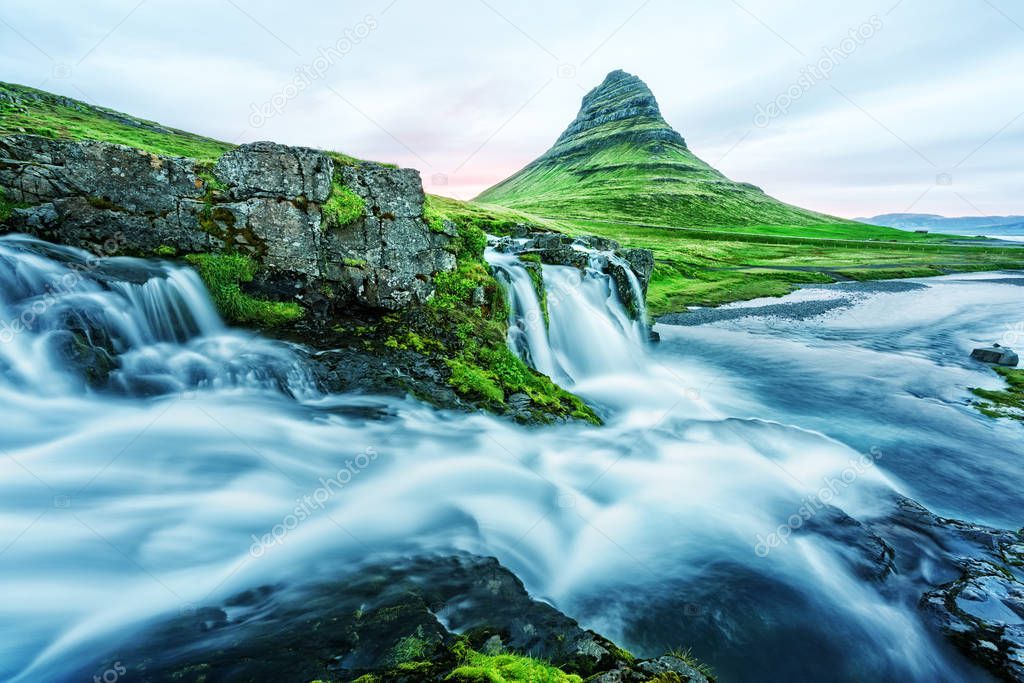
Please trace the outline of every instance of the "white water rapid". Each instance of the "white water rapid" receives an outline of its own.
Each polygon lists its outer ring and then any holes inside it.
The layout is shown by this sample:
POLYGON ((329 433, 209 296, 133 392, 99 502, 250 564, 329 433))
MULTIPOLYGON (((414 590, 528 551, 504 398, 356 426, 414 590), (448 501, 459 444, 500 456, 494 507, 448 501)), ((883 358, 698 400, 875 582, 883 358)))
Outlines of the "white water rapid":
POLYGON ((317 393, 299 349, 222 326, 194 272, 179 265, 120 259, 92 262, 85 254, 21 237, 3 237, 0 251, 0 680, 83 681, 146 624, 265 585, 287 586, 374 559, 459 550, 497 557, 536 595, 644 657, 688 646, 726 681, 862 680, 941 681, 986 680, 922 622, 916 576, 930 576, 930 564, 881 582, 876 549, 860 522, 885 517, 897 492, 912 495, 940 513, 1009 526, 1022 508, 1020 426, 986 418, 966 404, 967 386, 998 386, 998 377, 970 365, 962 347, 1001 335, 1006 322, 1024 319, 1020 285, 993 278, 942 278, 899 293, 867 293, 830 318, 775 326, 755 317, 696 327, 661 326, 662 344, 647 346, 643 326, 626 315, 608 278, 593 270, 544 267, 550 325, 546 326, 529 277, 509 255, 489 254, 510 285, 516 325, 510 341, 519 354, 601 408, 605 426, 522 427, 487 415, 440 412, 411 399, 317 393), (785 542, 768 548, 762 540, 789 527, 785 542))

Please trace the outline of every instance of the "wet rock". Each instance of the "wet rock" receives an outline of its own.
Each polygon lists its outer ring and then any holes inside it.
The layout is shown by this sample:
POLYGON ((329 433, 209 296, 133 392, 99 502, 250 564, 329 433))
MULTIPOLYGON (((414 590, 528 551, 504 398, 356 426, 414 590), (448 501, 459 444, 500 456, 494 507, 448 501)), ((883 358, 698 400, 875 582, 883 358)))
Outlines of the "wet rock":
POLYGON ((645 307, 643 302, 638 300, 629 277, 631 273, 639 285, 641 296, 645 297, 654 266, 653 252, 646 249, 620 249, 619 243, 610 239, 594 236, 571 236, 558 233, 533 233, 525 243, 521 244, 509 238, 504 238, 496 243, 498 251, 536 253, 544 264, 569 266, 583 269, 590 267, 610 275, 615 283, 617 293, 631 315, 636 318, 645 307))
POLYGON ((1016 367, 1019 363, 1019 356, 1013 350, 994 343, 991 347, 977 348, 972 351, 971 358, 987 363, 1011 367, 1016 367))
POLYGON ((872 525, 876 532, 885 536, 896 548, 896 565, 901 574, 911 575, 923 565, 928 567, 928 581, 934 586, 920 599, 920 606, 933 625, 966 655, 1004 680, 1024 681, 1024 535, 1024 531, 1008 531, 937 516, 916 502, 903 498, 898 501, 896 512, 884 521, 872 525))
POLYGON ((674 680, 704 683, 707 679, 675 656, 637 662, 599 634, 581 628, 577 623, 548 604, 531 599, 520 581, 494 559, 460 555, 451 557, 423 557, 370 566, 302 586, 266 586, 240 594, 219 605, 203 605, 146 630, 128 643, 111 643, 99 671, 116 661, 123 662, 133 680, 197 682, 203 680, 234 681, 267 680, 302 683, 314 680, 353 680, 364 674, 375 674, 380 680, 441 681, 458 665, 456 642, 483 653, 505 650, 526 654, 585 677, 615 671, 621 677, 597 680, 674 680))

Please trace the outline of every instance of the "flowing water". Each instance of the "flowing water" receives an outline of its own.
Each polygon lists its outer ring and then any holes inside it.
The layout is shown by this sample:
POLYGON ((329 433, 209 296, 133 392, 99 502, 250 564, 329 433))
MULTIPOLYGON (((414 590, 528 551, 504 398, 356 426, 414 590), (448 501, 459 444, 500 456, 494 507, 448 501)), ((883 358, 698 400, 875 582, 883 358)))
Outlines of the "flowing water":
POLYGON ((548 367, 601 410, 607 425, 529 429, 487 416, 439 412, 411 400, 317 393, 298 349, 223 327, 193 272, 175 265, 120 259, 92 262, 82 253, 9 236, 0 240, 0 391, 4 420, 0 445, 0 678, 22 681, 81 680, 146 621, 211 604, 253 586, 298 581, 374 557, 455 549, 495 556, 522 578, 531 592, 644 656, 689 645, 728 681, 986 680, 921 623, 915 602, 921 593, 909 578, 877 582, 843 514, 866 522, 886 515, 897 493, 910 495, 942 514, 1009 527, 1021 525, 1022 427, 984 418, 967 405, 967 386, 998 386, 994 374, 965 360, 972 345, 1015 334, 1024 318, 1020 277, 1009 274, 938 278, 895 290, 805 289, 786 300, 849 299, 824 317, 783 319, 757 315, 698 326, 659 326, 663 343, 647 347, 643 330, 625 315, 608 280, 596 273, 545 266, 550 327, 517 264, 499 256, 518 316, 540 315, 540 327, 519 319, 511 343, 538 367, 548 367), (765 543, 811 500, 831 501, 781 544, 765 543))

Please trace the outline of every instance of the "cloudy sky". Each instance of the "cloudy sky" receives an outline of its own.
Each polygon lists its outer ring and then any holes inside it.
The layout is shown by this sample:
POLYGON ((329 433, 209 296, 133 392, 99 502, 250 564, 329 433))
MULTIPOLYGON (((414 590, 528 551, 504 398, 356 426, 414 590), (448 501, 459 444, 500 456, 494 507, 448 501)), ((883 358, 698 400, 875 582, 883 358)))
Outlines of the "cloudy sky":
POLYGON ((957 215, 1024 213, 1024 5, 1017 0, 730 0, 546 0, 338 0, 334 2, 248 0, 100 0, 78 4, 53 0, 5 0, 0 6, 0 79, 47 89, 232 142, 264 139, 334 149, 364 158, 394 162, 421 170, 428 191, 467 198, 510 174, 544 151, 575 115, 582 95, 618 67, 644 78, 660 100, 664 115, 697 154, 735 179, 752 182, 787 202, 848 217, 907 211, 957 215))

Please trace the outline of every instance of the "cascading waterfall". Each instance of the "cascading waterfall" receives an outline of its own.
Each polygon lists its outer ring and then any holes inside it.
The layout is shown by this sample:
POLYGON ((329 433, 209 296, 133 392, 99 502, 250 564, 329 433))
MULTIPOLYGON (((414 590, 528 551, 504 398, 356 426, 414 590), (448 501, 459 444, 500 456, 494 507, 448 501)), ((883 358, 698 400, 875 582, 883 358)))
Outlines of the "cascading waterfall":
POLYGON ((641 286, 628 264, 618 256, 577 245, 573 247, 588 254, 587 268, 543 264, 541 268, 548 315, 547 322, 529 271, 516 253, 505 253, 490 247, 486 253, 487 261, 506 283, 511 311, 509 344, 513 351, 536 370, 565 385, 571 385, 612 372, 638 367, 644 355, 646 314, 641 286), (602 270, 609 260, 624 268, 633 293, 633 299, 639 308, 636 318, 631 317, 620 299, 613 279, 602 270))
POLYGON ((588 269, 543 266, 550 326, 519 257, 490 250, 487 257, 508 285, 514 318, 510 342, 527 361, 609 409, 603 428, 572 424, 530 429, 484 414, 455 415, 399 398, 317 394, 295 348, 224 328, 196 274, 175 264, 124 259, 88 260, 84 253, 17 236, 0 238, 0 547, 0 680, 83 681, 146 627, 267 585, 287 587, 390 556, 463 551, 496 557, 519 576, 531 592, 645 657, 690 645, 727 680, 951 681, 980 680, 919 618, 922 567, 882 580, 874 577, 879 555, 864 524, 884 517, 902 478, 942 513, 1020 524, 1020 429, 996 424, 957 402, 955 386, 991 386, 990 373, 955 364, 933 339, 946 334, 961 346, 1002 332, 1006 320, 1020 320, 1020 288, 1002 283, 948 283, 868 301, 819 326, 760 335, 756 322, 662 330, 663 344, 646 350, 644 327, 628 315, 595 252, 588 269), (830 502, 768 554, 758 552, 758 538, 778 531, 816 499, 830 502), (873 450, 885 456, 846 479, 852 463, 873 450), (301 522, 289 523, 306 500, 318 500, 301 522), (108 362, 102 377, 85 377, 99 360, 108 362))
POLYGON ((52 245, 27 236, 0 237, 0 374, 8 385, 58 395, 82 386, 86 379, 92 386, 132 395, 157 395, 202 388, 255 387, 281 390, 294 395, 314 395, 314 383, 308 370, 287 347, 225 328, 199 278, 193 270, 167 263, 128 258, 97 259, 79 250, 52 245))

